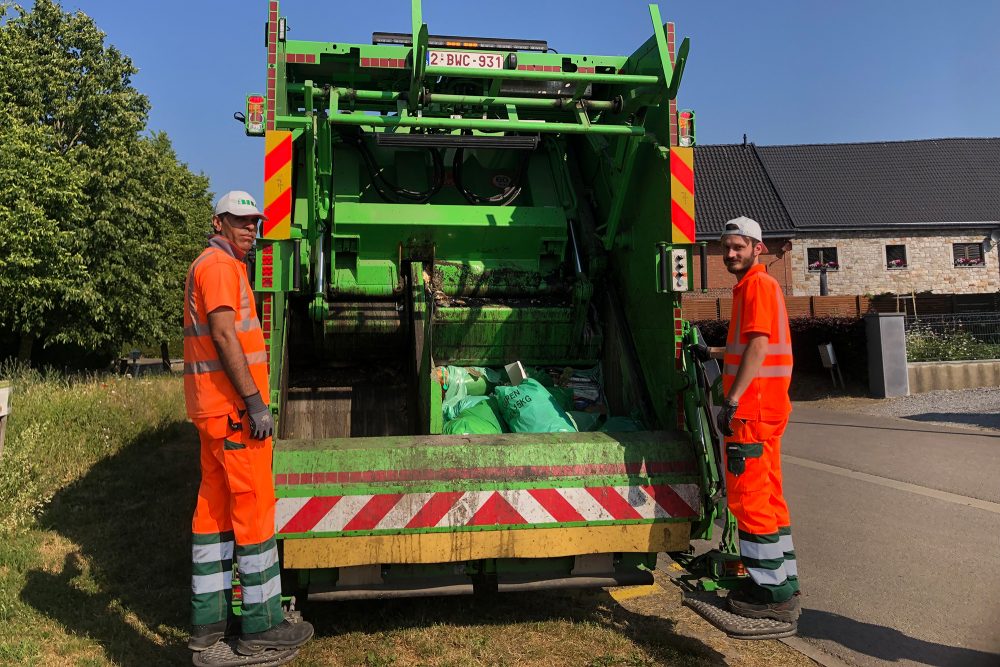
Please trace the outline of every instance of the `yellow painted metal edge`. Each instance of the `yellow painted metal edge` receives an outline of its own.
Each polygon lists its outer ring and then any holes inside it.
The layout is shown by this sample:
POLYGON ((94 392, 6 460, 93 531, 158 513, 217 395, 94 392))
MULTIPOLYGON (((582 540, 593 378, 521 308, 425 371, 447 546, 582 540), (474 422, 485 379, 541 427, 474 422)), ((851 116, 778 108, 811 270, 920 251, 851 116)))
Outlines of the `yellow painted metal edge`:
POLYGON ((543 558, 614 552, 649 553, 684 550, 689 546, 690 523, 657 523, 646 524, 564 528, 499 530, 475 532, 435 533, 395 535, 289 539, 283 541, 284 567, 299 569, 343 567, 374 564, 408 564, 458 562, 487 558, 543 558))
POLYGON ((615 589, 609 592, 612 598, 619 602, 625 601, 658 593, 662 591, 659 585, 655 583, 649 585, 615 589))

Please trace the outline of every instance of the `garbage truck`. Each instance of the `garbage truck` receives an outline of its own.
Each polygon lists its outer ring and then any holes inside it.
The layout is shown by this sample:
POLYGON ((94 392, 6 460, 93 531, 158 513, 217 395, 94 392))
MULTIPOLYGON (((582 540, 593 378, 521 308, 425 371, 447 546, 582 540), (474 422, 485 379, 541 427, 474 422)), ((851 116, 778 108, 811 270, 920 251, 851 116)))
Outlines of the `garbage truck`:
MULTIPOLYGON (((264 139, 264 212, 251 271, 270 363, 270 405, 277 423, 273 465, 284 586, 313 601, 650 584, 658 552, 684 553, 695 538, 710 538, 721 511, 720 453, 712 433, 710 379, 690 351, 699 334, 681 315, 681 296, 704 285, 704 246, 695 241, 694 180, 694 113, 675 108, 689 47, 650 4, 651 36, 628 56, 559 53, 544 40, 431 34, 414 0, 410 32, 373 34, 371 44, 293 40, 277 0, 268 1, 266 92, 247 96, 245 112, 236 113, 248 135, 264 139), (469 411, 486 404, 488 427, 468 429, 469 411), (519 420, 510 414, 526 408, 543 409, 552 419, 519 420), (701 252, 701 286, 690 270, 701 252)), ((731 538, 704 563, 713 581, 731 580, 740 564, 731 538)))

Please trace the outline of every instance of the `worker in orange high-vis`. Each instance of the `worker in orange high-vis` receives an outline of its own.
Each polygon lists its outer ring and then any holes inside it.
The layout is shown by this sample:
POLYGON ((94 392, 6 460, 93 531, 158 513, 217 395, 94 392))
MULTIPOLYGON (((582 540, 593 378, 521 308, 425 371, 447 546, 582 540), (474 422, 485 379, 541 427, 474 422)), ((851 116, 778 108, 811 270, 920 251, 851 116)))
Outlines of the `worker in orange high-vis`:
POLYGON ((789 512, 783 495, 780 456, 781 442, 791 411, 789 389, 793 364, 789 324, 782 289, 758 260, 764 249, 760 224, 748 217, 739 217, 726 223, 721 239, 726 269, 739 279, 733 290, 733 303, 725 348, 710 348, 711 356, 723 359, 723 388, 725 399, 716 421, 725 438, 727 502, 738 523, 741 559, 750 576, 749 585, 728 594, 729 610, 750 618, 769 618, 795 624, 800 612, 797 564, 792 542, 789 512))
POLYGON ((286 621, 282 610, 278 555, 274 533, 275 497, 271 465, 274 421, 267 404, 269 399, 267 354, 244 260, 255 242, 259 220, 266 219, 248 193, 234 190, 218 200, 212 220, 213 232, 203 253, 191 265, 186 280, 184 306, 184 382, 187 411, 199 433, 202 476, 193 521, 192 632, 188 648, 204 652, 236 629, 231 617, 233 557, 237 562, 242 592, 241 628, 235 651, 245 656, 270 655, 274 651, 290 650, 305 643, 314 633, 310 623, 286 621))

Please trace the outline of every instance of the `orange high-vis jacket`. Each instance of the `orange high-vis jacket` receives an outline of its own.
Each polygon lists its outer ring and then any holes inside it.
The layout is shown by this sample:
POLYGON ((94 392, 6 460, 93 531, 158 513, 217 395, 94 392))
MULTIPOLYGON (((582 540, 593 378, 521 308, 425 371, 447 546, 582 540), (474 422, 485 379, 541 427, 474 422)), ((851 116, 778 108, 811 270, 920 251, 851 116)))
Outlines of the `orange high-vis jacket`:
POLYGON ((792 410, 788 393, 793 367, 791 340, 787 312, 781 287, 775 279, 767 274, 763 265, 758 264, 750 268, 734 288, 732 310, 728 331, 723 374, 723 388, 726 396, 732 386, 749 339, 747 334, 758 333, 768 335, 767 353, 756 375, 741 397, 735 417, 746 420, 776 422, 786 419, 792 410))
POLYGON ((191 419, 228 415, 245 408, 244 402, 226 375, 211 337, 207 314, 226 306, 235 312, 235 328, 251 374, 264 402, 269 402, 268 381, 268 359, 263 336, 244 263, 236 259, 226 246, 227 241, 214 236, 208 248, 192 263, 186 279, 184 309, 184 382, 187 411, 191 419))

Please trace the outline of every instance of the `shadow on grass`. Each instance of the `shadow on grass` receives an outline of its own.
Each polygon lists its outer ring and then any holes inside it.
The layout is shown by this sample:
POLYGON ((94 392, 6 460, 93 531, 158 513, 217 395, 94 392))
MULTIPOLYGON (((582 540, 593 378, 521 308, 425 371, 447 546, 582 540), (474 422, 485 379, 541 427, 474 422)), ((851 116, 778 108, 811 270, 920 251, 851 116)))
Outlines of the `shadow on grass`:
MULTIPOLYGON (((190 597, 190 522, 199 483, 198 438, 192 425, 180 422, 142 436, 115 455, 96 464, 86 476, 60 491, 43 517, 41 525, 80 546, 66 556, 60 572, 30 571, 21 597, 24 602, 63 625, 68 633, 98 641, 109 660, 125 667, 190 663, 186 643, 190 597)), ((721 664, 725 657, 703 642, 679 635, 670 619, 627 611, 602 589, 588 591, 502 594, 481 598, 470 597, 311 604, 305 611, 306 618, 316 624, 317 638, 303 657, 322 664, 330 645, 347 633, 375 634, 445 625, 469 631, 470 626, 510 626, 510 642, 517 642, 518 626, 560 620, 595 625, 621 634, 662 664, 721 664)), ((558 639, 545 649, 558 655, 558 639)))
POLYGON ((190 567, 190 523, 199 481, 197 434, 191 424, 180 422, 142 435, 117 454, 94 465, 86 476, 59 491, 41 521, 42 528, 53 531, 79 545, 79 550, 67 554, 61 572, 54 574, 41 569, 29 572, 21 600, 63 625, 69 633, 99 641, 108 659, 124 667, 190 663, 190 656, 184 644, 188 623, 190 567))
MULTIPOLYGON (((572 648, 562 651, 563 642, 576 643, 574 627, 588 625, 616 632, 647 653, 656 664, 689 665, 725 664, 725 656, 700 640, 679 634, 673 620, 654 614, 637 613, 624 608, 603 588, 572 591, 547 591, 439 598, 417 598, 306 604, 303 614, 315 626, 317 639, 359 633, 368 635, 402 633, 408 630, 442 626, 453 628, 455 634, 475 633, 475 627, 507 627, 507 641, 512 644, 527 640, 537 645, 538 639, 528 640, 519 629, 540 623, 564 621, 568 627, 546 641, 545 652, 554 658, 574 654, 572 648)), ((586 664, 617 665, 647 664, 629 656, 594 653, 586 664)), ((303 655, 308 665, 310 659, 320 658, 315 646, 307 648, 303 655)), ((426 656, 429 662, 439 659, 450 665, 455 653, 444 656, 426 656)), ((523 649, 527 654, 536 653, 524 645, 523 649)), ((527 659, 526 664, 541 664, 527 659)))

